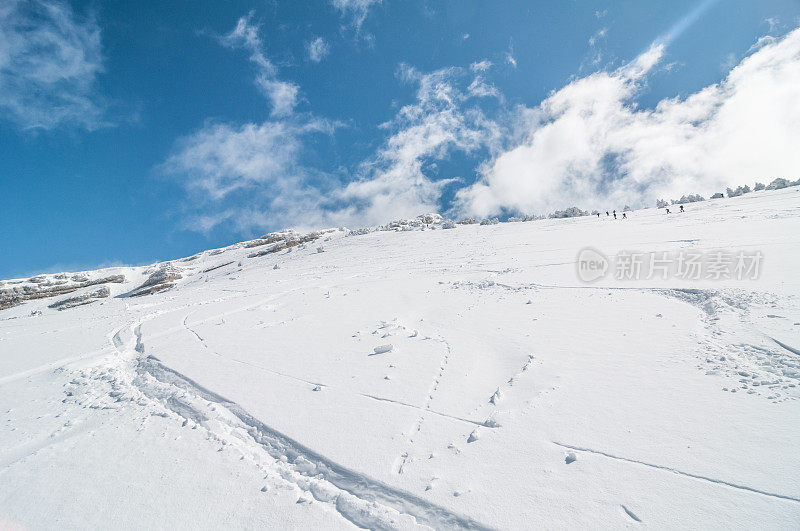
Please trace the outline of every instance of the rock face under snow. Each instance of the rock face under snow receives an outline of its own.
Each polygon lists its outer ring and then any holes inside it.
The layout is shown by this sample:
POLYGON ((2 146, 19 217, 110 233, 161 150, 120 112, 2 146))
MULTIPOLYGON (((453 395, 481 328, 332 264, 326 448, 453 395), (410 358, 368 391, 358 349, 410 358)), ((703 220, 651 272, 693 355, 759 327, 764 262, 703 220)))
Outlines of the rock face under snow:
POLYGON ((16 306, 26 301, 57 296, 70 293, 85 287, 110 283, 122 283, 126 278, 122 275, 115 275, 91 279, 81 274, 77 274, 70 277, 60 274, 49 277, 42 275, 23 281, 7 281, 3 284, 15 283, 8 287, 0 287, 0 310, 16 306))
POLYGON ((170 263, 166 263, 158 267, 148 278, 145 282, 127 294, 130 297, 135 297, 153 294, 173 287, 175 281, 183 278, 181 273, 182 269, 170 263))
POLYGON ((59 300, 49 305, 48 307, 59 310, 63 310, 92 303, 101 298, 105 298, 109 296, 110 292, 109 287, 103 286, 93 291, 89 292, 80 295, 59 300))
POLYGON ((286 230, 272 233, 265 235, 258 239, 246 244, 244 248, 250 248, 268 246, 267 248, 248 254, 248 258, 254 258, 271 254, 317 240, 325 234, 333 231, 333 228, 328 230, 318 231, 302 235, 293 230, 286 230))

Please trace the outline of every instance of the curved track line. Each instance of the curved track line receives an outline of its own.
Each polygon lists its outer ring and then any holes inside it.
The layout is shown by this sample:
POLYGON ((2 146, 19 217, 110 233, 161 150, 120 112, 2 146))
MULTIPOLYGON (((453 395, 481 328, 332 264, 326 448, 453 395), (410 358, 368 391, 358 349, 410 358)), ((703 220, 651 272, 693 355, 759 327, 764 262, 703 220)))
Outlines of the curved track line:
POLYGON ((589 448, 565 444, 553 440, 552 443, 563 448, 586 452, 617 460, 636 464, 673 473, 679 475, 687 477, 733 488, 766 496, 800 503, 800 498, 770 492, 743 485, 738 484, 701 475, 682 471, 663 465, 649 463, 629 458, 618 456, 601 451, 589 448))

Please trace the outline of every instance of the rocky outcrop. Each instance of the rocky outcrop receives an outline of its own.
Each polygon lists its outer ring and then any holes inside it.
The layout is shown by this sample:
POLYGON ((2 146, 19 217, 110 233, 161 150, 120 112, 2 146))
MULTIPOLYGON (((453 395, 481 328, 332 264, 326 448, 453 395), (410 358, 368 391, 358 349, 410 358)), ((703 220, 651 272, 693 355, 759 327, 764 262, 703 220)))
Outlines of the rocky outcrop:
POLYGON ((112 283, 122 283, 126 278, 122 275, 114 275, 91 280, 84 275, 74 275, 71 279, 67 279, 65 275, 56 275, 52 277, 42 276, 34 277, 25 282, 21 282, 9 287, 0 289, 0 310, 10 308, 21 304, 29 300, 52 297, 66 294, 88 286, 112 283))
POLYGON ((253 247, 267 245, 272 245, 269 248, 249 254, 247 258, 253 258, 270 254, 306 243, 314 241, 330 231, 329 230, 314 232, 301 236, 295 231, 291 230, 287 230, 266 235, 259 239, 249 243, 244 247, 253 247))
POLYGON ((142 296, 156 293, 165 290, 174 286, 174 281, 182 278, 182 269, 170 263, 166 263, 158 267, 143 284, 139 286, 126 295, 130 297, 142 296))
POLYGON ((105 298, 109 296, 110 292, 109 287, 103 286, 96 290, 76 296, 62 299, 53 303, 48 306, 49 308, 56 309, 60 311, 79 306, 90 304, 101 298, 105 298))
POLYGON ((300 234, 290 228, 286 230, 280 231, 267 234, 257 239, 245 244, 245 248, 252 248, 276 243, 286 241, 296 240, 300 238, 300 234))

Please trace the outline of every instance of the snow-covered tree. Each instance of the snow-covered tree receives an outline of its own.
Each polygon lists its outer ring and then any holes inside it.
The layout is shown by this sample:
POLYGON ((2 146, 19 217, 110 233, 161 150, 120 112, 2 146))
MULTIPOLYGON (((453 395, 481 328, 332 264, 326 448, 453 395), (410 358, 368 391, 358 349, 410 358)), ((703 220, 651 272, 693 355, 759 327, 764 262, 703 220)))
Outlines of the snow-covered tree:
POLYGON ((785 188, 793 184, 785 178, 775 178, 765 189, 771 190, 775 190, 785 188))
POLYGON ((575 217, 588 216, 589 212, 574 206, 567 209, 559 211, 558 210, 554 212, 549 215, 550 218, 568 218, 575 217))

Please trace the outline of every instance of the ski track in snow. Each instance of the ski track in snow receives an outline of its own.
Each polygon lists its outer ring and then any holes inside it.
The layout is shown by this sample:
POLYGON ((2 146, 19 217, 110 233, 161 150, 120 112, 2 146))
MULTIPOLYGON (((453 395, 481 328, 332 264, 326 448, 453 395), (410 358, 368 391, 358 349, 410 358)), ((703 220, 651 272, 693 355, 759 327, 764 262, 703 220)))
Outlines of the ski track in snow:
POLYGON ((663 465, 654 464, 634 459, 623 457, 606 452, 585 447, 570 445, 555 441, 551 441, 558 446, 567 449, 589 453, 620 461, 631 463, 647 467, 706 482, 774 498, 800 503, 800 498, 790 496, 766 491, 748 486, 683 471, 663 465))
MULTIPOLYGON (((427 413, 431 413, 461 421, 468 422, 472 424, 481 425, 481 423, 436 412, 431 410, 431 404, 445 370, 451 354, 451 346, 443 337, 439 336, 434 339, 445 347, 445 352, 440 362, 437 375, 434 378, 431 385, 428 390, 422 407, 413 407, 421 412, 414 424, 407 431, 409 432, 407 445, 408 449, 403 452, 395 461, 393 469, 398 475, 403 473, 405 465, 413 458, 410 454, 414 444, 416 434, 420 433, 427 413)), ((383 401, 388 401, 403 405, 410 406, 402 402, 392 400, 382 399, 372 396, 369 397, 383 401)), ((421 340, 426 340, 431 339, 428 335, 421 340)))
MULTIPOLYGON (((84 433, 102 424, 104 420, 101 417, 91 416, 80 418, 74 418, 52 432, 11 450, 0 459, 0 475, 10 467, 20 461, 36 454, 43 449, 51 447, 79 434, 84 433)), ((92 408, 93 404, 87 404, 87 407, 92 408)))
MULTIPOLYGON (((454 513, 412 494, 390 486, 342 466, 319 454, 256 419, 239 405, 203 387, 191 379, 168 367, 155 357, 145 355, 145 344, 142 324, 162 313, 156 312, 145 316, 134 324, 118 330, 109 338, 117 354, 102 366, 96 366, 89 370, 77 370, 78 377, 72 381, 82 386, 85 396, 74 400, 85 408, 121 409, 127 402, 148 409, 151 415, 172 416, 186 429, 205 428, 208 432, 208 439, 221 445, 220 449, 236 448, 245 456, 255 456, 254 463, 275 480, 285 481, 310 494, 318 501, 327 504, 349 521, 360 527, 386 529, 422 525, 439 528, 489 529, 472 519, 454 513), (131 337, 129 342, 125 338, 129 333, 131 337)), ((37 442, 6 457, 0 466, 6 467, 44 446, 37 442)), ((88 429, 90 423, 81 423, 57 438, 49 437, 49 444, 54 444, 67 437, 78 428, 88 429)), ((187 329, 211 352, 204 339, 187 325, 187 329)), ((468 420, 441 414, 454 420, 473 423, 468 420)), ((378 397, 361 395, 371 399, 382 400, 378 397)), ((391 401, 406 408, 412 406, 391 401)))
POLYGON ((206 349, 211 353, 220 358, 253 368, 279 376, 301 382, 309 385, 313 387, 328 387, 328 385, 319 382, 315 382, 292 375, 274 370, 255 363, 244 361, 239 359, 221 355, 213 349, 209 347, 205 339, 200 336, 195 330, 186 324, 186 320, 184 320, 184 325, 188 331, 194 335, 202 345, 206 349))
MULTIPOLYGON (((360 396, 381 402, 389 403, 406 408, 411 408, 426 413, 430 413, 445 418, 477 426, 493 428, 486 421, 482 422, 470 419, 452 415, 434 410, 429 407, 422 407, 396 400, 368 394, 359 393, 360 396)), ((413 426, 420 426, 419 421, 413 426)))

